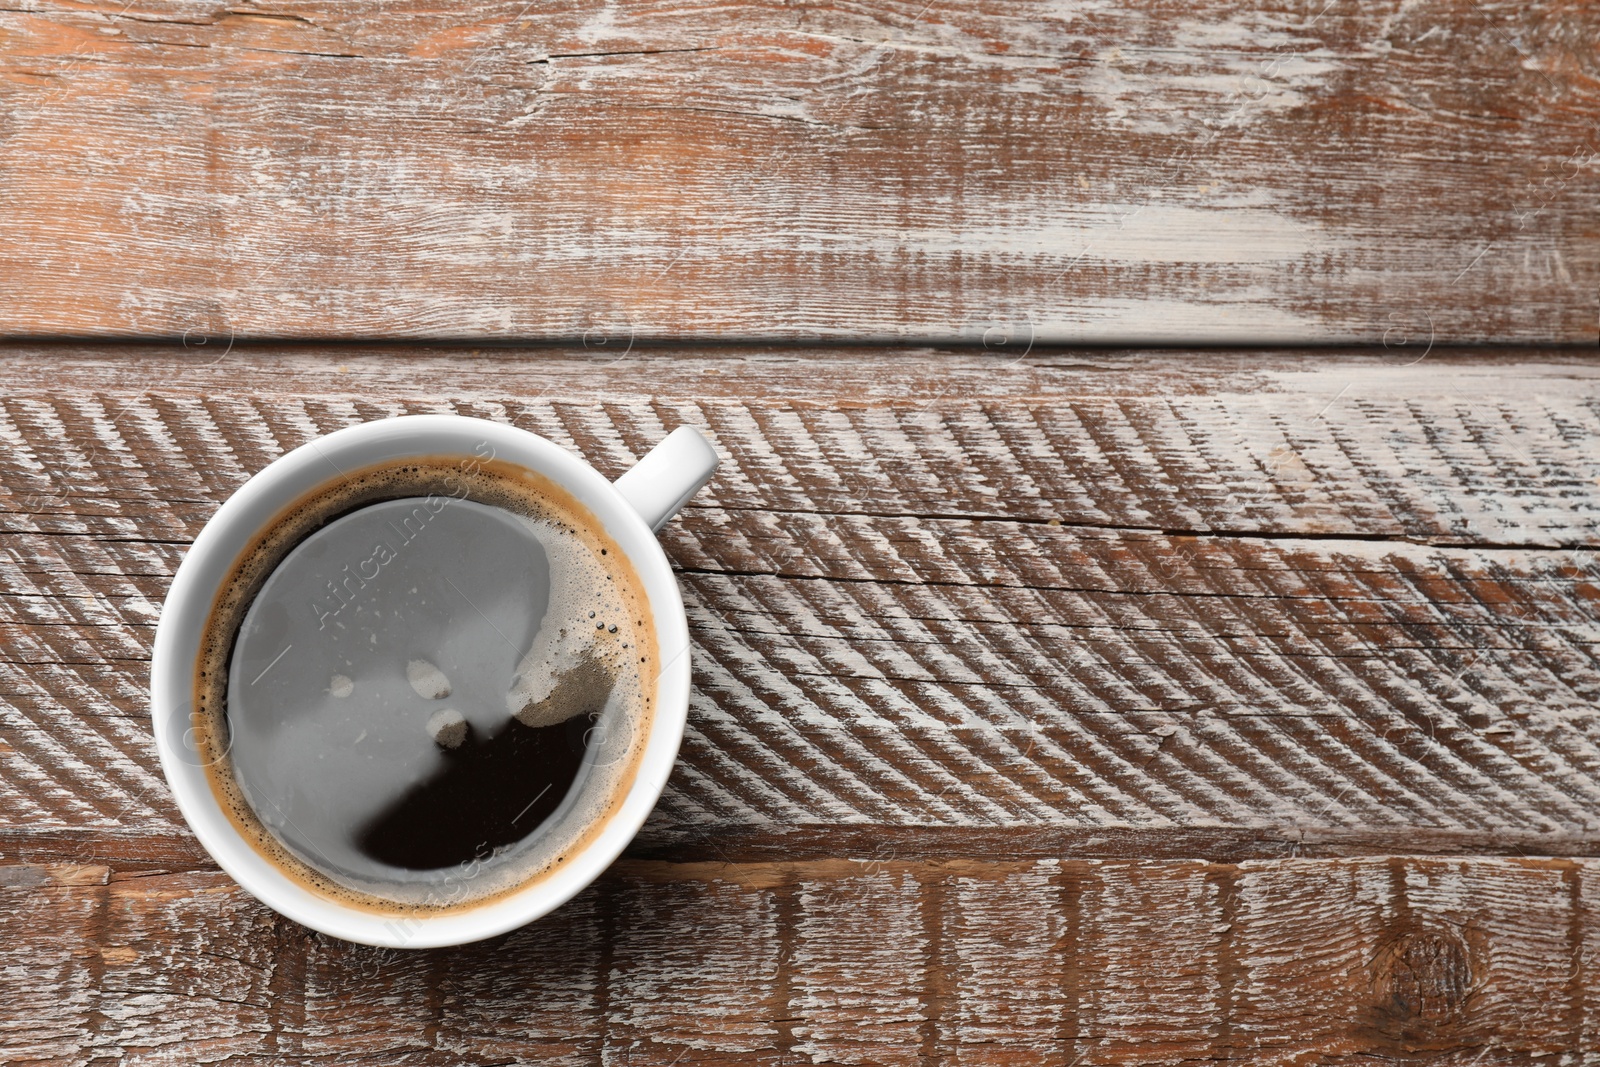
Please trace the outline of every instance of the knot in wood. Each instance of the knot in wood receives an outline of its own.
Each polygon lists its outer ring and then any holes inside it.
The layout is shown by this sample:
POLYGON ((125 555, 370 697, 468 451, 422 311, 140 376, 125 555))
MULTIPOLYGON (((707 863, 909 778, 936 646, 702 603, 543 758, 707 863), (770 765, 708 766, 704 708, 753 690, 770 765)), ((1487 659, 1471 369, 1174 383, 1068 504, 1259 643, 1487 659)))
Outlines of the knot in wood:
POLYGON ((1389 945, 1379 958, 1376 980, 1385 996, 1382 1007, 1394 1022, 1435 1024, 1459 1019, 1474 988, 1474 964, 1468 944, 1455 931, 1441 927, 1428 927, 1403 934, 1389 945))
POLYGON ((1394 965, 1393 974, 1394 996, 1415 1015, 1425 1017, 1446 1017, 1459 1013, 1472 986, 1472 969, 1466 945, 1455 935, 1436 931, 1428 931, 1408 938, 1394 965))

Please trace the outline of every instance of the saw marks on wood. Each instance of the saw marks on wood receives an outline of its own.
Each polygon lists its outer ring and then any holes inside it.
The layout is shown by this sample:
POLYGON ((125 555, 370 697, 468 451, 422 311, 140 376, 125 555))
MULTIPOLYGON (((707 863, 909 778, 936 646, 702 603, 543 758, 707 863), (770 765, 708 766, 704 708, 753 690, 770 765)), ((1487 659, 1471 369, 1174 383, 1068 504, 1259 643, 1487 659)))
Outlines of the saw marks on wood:
POLYGON ((1288 0, 1263 7, 1172 3, 975 5, 952 0, 835 4, 478 0, 444 6, 401 0, 225 9, 198 2, 47 3, 0 11, 0 181, 11 194, 0 212, 0 332, 22 335, 578 338, 599 331, 660 338, 990 339, 1129 342, 1480 341, 1592 342, 1600 329, 1596 15, 1593 6, 1486 0, 1288 0))
POLYGON ((888 855, 872 860, 758 864, 621 863, 568 906, 529 927, 479 945, 422 952, 371 949, 326 939, 276 917, 216 872, 110 877, 105 868, 0 866, 0 891, 12 933, 0 947, 0 982, 12 1006, 0 1028, 10 1058, 75 1064, 118 1055, 142 1063, 322 1062, 636 1064, 717 1063, 1038 1064, 1358 1062, 1370 1057, 1430 1056, 1450 1062, 1582 1062, 1597 1049, 1597 1019, 1586 976, 1596 950, 1591 861, 1464 859, 1269 860, 1248 863, 967 860, 928 863, 888 855), (9 976, 21 970, 54 977, 48 998, 9 976))
POLYGON ((1501 850, 1540 836, 1579 846, 1596 832, 1600 608, 1593 519, 1600 507, 1600 418, 1593 370, 1577 360, 1516 367, 1489 355, 1435 356, 1413 367, 1363 355, 1284 355, 1246 366, 1230 355, 1191 353, 1171 372, 1144 379, 1113 357, 1052 353, 902 358, 900 375, 927 399, 884 388, 882 369, 823 352, 809 374, 765 376, 770 351, 712 357, 563 353, 435 354, 409 361, 327 351, 241 350, 201 364, 151 350, 136 366, 23 347, 3 365, 0 564, 0 685, 6 722, 0 802, 11 824, 37 832, 178 830, 149 738, 145 666, 159 604, 185 545, 226 494, 278 454, 342 424, 407 412, 452 411, 511 421, 579 451, 613 477, 680 421, 706 429, 726 461, 715 482, 663 535, 683 588, 694 644, 695 686, 682 758, 644 841, 707 849, 730 832, 751 843, 814 826, 946 827, 971 832, 1039 829, 1094 850, 1092 832, 1267 830, 1288 842, 1414 831, 1501 850))

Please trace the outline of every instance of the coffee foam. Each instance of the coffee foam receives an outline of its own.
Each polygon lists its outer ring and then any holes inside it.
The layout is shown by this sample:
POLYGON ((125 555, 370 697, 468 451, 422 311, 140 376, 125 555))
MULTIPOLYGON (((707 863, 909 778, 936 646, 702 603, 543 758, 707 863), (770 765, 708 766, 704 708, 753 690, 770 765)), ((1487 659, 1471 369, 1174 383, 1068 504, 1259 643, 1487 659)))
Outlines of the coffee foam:
POLYGON ((606 677, 629 673, 623 641, 614 636, 642 624, 642 618, 629 627, 628 608, 610 575, 602 574, 595 557, 549 521, 524 517, 524 522, 546 553, 552 573, 581 575, 591 580, 586 584, 576 581, 552 584, 545 625, 541 627, 532 646, 517 665, 517 673, 507 699, 507 712, 529 727, 543 727, 565 721, 584 709, 578 704, 561 700, 563 694, 577 695, 601 687, 606 677), (563 687, 557 684, 568 676, 581 681, 587 677, 589 683, 563 687))
MULTIPOLYGON (((565 490, 541 475, 502 461, 473 457, 430 456, 376 465, 328 482, 283 510, 244 550, 217 593, 203 636, 196 666, 193 729, 214 796, 236 829, 258 852, 296 881, 351 906, 386 913, 421 916, 475 907, 538 882, 587 845, 621 804, 633 782, 654 710, 659 657, 654 624, 640 579, 598 520, 565 490), (568 799, 533 835, 488 857, 401 883, 368 883, 345 872, 333 872, 284 845, 263 823, 244 796, 228 759, 227 686, 235 636, 258 590, 290 550, 326 523, 372 503, 407 497, 446 497, 496 506, 518 515, 544 547, 551 564, 550 602, 534 645, 520 660, 506 712, 532 725, 561 721, 578 710, 552 706, 567 673, 593 671, 609 683, 611 693, 594 728, 590 756, 568 799)), ((431 664, 418 663, 412 683, 437 692, 447 682, 431 664)))

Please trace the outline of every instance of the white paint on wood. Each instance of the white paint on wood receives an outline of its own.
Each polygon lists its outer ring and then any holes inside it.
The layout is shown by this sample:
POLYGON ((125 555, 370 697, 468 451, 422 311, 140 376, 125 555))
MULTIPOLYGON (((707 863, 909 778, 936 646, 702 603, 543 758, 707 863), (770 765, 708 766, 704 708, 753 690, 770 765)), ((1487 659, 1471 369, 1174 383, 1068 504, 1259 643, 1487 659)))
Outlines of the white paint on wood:
POLYGON ((927 940, 919 907, 922 890, 911 874, 868 863, 861 875, 820 881, 804 880, 799 885, 799 915, 794 952, 796 974, 789 1007, 798 1020, 794 1023, 795 1051, 818 1062, 919 1065, 926 1016, 922 975, 929 962, 927 940))
MULTIPOLYGON (((590 1067, 600 1059, 609 976, 601 970, 603 940, 614 916, 602 910, 593 889, 565 904, 553 917, 516 930, 494 942, 493 965, 469 950, 450 954, 433 985, 443 993, 439 1014, 448 1024, 438 1028, 437 1045, 461 1057, 535 1062, 561 1067, 590 1067)), ((400 962, 394 953, 371 961, 366 968, 379 977, 400 962)), ((423 1007, 416 1003, 394 1009, 411 1019, 425 1018, 423 1007)), ((627 1001, 613 1001, 613 1010, 621 1017, 629 1008, 627 1001)))
POLYGON ((781 952, 775 895, 769 890, 715 880, 657 889, 646 896, 646 907, 625 914, 613 951, 616 962, 607 977, 608 995, 615 1006, 609 1019, 606 1062, 622 1065, 647 1057, 667 1061, 680 1054, 686 1062, 698 1052, 750 1054, 772 1049, 780 1031, 767 1020, 776 990, 781 952))
POLYGON ((1007 1064, 1025 1056, 1030 1062, 1068 1062, 1077 1038, 1068 961, 1078 949, 1063 903, 1063 889, 1057 883, 1060 863, 1045 860, 1030 868, 1001 875, 976 874, 953 877, 945 884, 948 918, 942 929, 949 948, 945 965, 955 987, 939 1026, 941 1047, 951 1049, 951 1061, 962 1065, 1007 1064))
POLYGON ((1216 1038, 1224 1010, 1218 938, 1224 927, 1217 884, 1205 877, 1201 864, 1169 864, 1158 872, 1132 864, 1095 863, 1083 881, 1082 893, 1095 900, 1083 926, 1077 951, 1086 1004, 1080 1011, 1093 1020, 1082 1035, 1095 1060, 1112 1059, 1115 1052, 1153 1045, 1164 1050, 1172 1060, 1180 1060, 1208 1046, 1216 1038), (1147 946, 1159 943, 1164 966, 1152 966, 1147 946), (1098 919, 1118 915, 1114 928, 1098 919))
POLYGON ((376 950, 313 935, 281 921, 216 871, 133 872, 97 865, 0 865, 0 899, 9 923, 0 947, 0 987, 15 1010, 0 1015, 0 1048, 13 1060, 137 1059, 167 1061, 317 1058, 340 1063, 449 1056, 476 1062, 580 1064, 781 1063, 1133 1064, 1224 1060, 1254 1064, 1419 1057, 1562 1061, 1592 1041, 1595 861, 1469 857, 1117 862, 897 855, 890 844, 869 860, 827 858, 769 863, 663 863, 625 860, 552 915, 501 938, 439 954, 376 950))
POLYGON ((1041 340, 1385 340, 1399 315, 1450 341, 1595 340, 1594 145, 1580 120, 1588 86, 1572 58, 1595 33, 1588 8, 1564 19, 1500 0, 1420 8, 1405 0, 1257 12, 1216 5, 1174 13, 1146 4, 1072 4, 1013 11, 950 3, 796 9, 784 3, 696 8, 587 2, 511 9, 493 0, 441 8, 396 1, 328 8, 292 2, 267 17, 197 6, 92 14, 51 2, 0 15, 9 38, 5 232, 11 237, 0 293, 9 333, 574 338, 597 326, 671 337, 981 338, 996 319, 1027 322, 1041 340), (308 150, 307 129, 330 138, 308 150))

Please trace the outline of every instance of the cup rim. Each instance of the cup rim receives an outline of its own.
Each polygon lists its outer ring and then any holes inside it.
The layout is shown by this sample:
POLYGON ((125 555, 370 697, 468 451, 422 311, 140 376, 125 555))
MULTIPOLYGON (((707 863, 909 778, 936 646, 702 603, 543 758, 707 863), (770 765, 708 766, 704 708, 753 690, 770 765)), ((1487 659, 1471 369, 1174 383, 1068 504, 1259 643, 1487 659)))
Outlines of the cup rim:
POLYGON ((276 911, 308 927, 348 941, 393 948, 424 948, 466 943, 509 931, 551 912, 586 887, 618 857, 655 807, 675 762, 687 716, 690 676, 688 627, 678 584, 657 537, 609 481, 582 458, 536 433, 507 423, 460 415, 428 414, 389 417, 345 427, 314 439, 274 459, 233 492, 207 521, 179 565, 162 607, 151 659, 151 716, 161 767, 186 822, 211 857, 247 892, 276 911), (593 837, 535 881, 478 905, 429 914, 383 913, 340 901, 292 879, 234 828, 210 788, 205 767, 183 755, 200 634, 222 581, 263 523, 311 489, 337 479, 343 472, 337 460, 358 457, 357 466, 412 456, 473 455, 474 442, 488 441, 494 456, 549 477, 591 511, 634 568, 650 607, 660 662, 655 701, 635 775, 622 800, 593 837))

